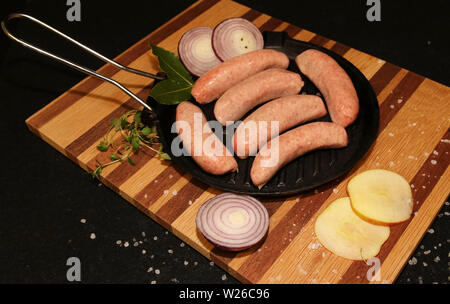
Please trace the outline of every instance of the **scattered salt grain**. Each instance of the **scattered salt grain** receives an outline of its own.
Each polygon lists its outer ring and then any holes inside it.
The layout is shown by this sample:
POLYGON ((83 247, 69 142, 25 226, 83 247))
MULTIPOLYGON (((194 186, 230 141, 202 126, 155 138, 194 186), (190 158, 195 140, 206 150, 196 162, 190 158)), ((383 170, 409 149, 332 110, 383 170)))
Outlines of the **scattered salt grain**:
POLYGON ((169 254, 173 254, 173 250, 169 249, 168 252, 169 254))
POLYGON ((155 272, 156 275, 159 275, 160 274, 160 270, 158 269, 156 269, 155 272))
POLYGON ((184 263, 185 267, 186 266, 190 263, 189 262, 185 260, 184 263))
POLYGON ((185 247, 185 243, 183 242, 181 242, 180 245, 180 247, 185 247))
POLYGON ((429 265, 425 262, 423 262, 423 266, 426 267, 429 265))
POLYGON ((177 190, 173 190, 172 194, 175 196, 177 195, 177 190))
POLYGON ((154 236, 153 239, 154 240, 156 241, 158 238, 157 236, 154 236))
POLYGON ((148 197, 147 193, 146 195, 145 193, 144 198, 147 199, 148 197))
POLYGON ((117 240, 116 243, 117 245, 121 245, 122 243, 122 241, 121 240, 117 240))
POLYGON ((144 248, 142 251, 143 256, 144 255, 146 254, 146 250, 144 248))
POLYGON ((80 222, 84 224, 88 221, 85 219, 81 219, 80 222))
POLYGON ((299 203, 300 199, 298 198, 296 198, 296 203, 299 203))
POLYGON ((191 200, 187 203, 190 205, 192 205, 192 200, 191 200))
POLYGON ((438 263, 440 261, 440 257, 438 255, 433 261, 436 263, 438 263))
POLYGON ((390 105, 390 108, 393 109, 394 109, 394 105, 390 105))
POLYGON ((336 194, 340 191, 336 188, 334 188, 333 191, 334 194, 336 194))
POLYGON ((438 164, 437 163, 437 161, 433 159, 432 161, 431 159, 431 164, 434 165, 438 164))
POLYGON ((91 233, 90 235, 90 239, 94 240, 96 237, 95 233, 91 233))
POLYGON ((172 179, 173 177, 173 175, 171 173, 169 176, 169 179, 172 179))
POLYGON ((392 168, 395 164, 395 162, 391 161, 389 163, 390 168, 391 166, 392 168))
POLYGON ((389 137, 393 137, 395 134, 391 132, 387 135, 391 136, 389 137))
POLYGON ((210 266, 214 266, 214 262, 211 261, 209 264, 210 266))
POLYGON ((337 274, 339 272, 335 269, 334 268, 331 272, 334 274, 337 274))
POLYGON ((426 250, 425 252, 424 250, 424 255, 429 255, 427 254, 431 253, 431 250, 426 250))
POLYGON ((136 247, 139 245, 139 241, 138 243, 137 241, 133 243, 133 246, 136 247))
POLYGON ((149 267, 147 271, 148 273, 153 271, 153 267, 149 267))
POLYGON ((416 265, 417 263, 417 258, 413 257, 408 261, 409 266, 410 265, 416 265))
POLYGON ((169 190, 164 190, 164 195, 167 195, 169 192, 169 190))
POLYGON ((276 278, 277 281, 281 281, 282 277, 282 276, 280 273, 276 278))
POLYGON ((401 98, 397 100, 397 103, 400 104, 403 102, 403 98, 402 100, 401 98))
POLYGON ((150 282, 152 283, 150 284, 156 284, 156 281, 154 280, 150 282))
POLYGON ((129 246, 129 242, 125 242, 124 245, 124 247, 128 247, 129 246))
POLYGON ((223 282, 224 281, 228 279, 227 278, 226 274, 223 274, 221 278, 223 282))
POLYGON ((435 232, 433 228, 431 228, 427 230, 428 233, 433 234, 435 232))

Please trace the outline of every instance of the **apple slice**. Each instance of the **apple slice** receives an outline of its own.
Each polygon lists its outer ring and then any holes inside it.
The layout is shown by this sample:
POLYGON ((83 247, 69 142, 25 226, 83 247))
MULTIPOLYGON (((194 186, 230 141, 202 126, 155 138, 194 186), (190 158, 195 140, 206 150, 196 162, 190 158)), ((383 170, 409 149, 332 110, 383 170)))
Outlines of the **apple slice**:
POLYGON ((320 243, 326 248, 335 254, 344 258, 354 260, 363 260, 368 259, 377 255, 382 245, 388 239, 390 232, 390 227, 375 225, 365 221, 355 214, 351 207, 350 199, 346 197, 333 201, 318 217, 315 223, 315 233, 320 243))
POLYGON ((356 213, 364 219, 375 224, 382 224, 387 225, 399 223, 409 219, 412 213, 413 209, 412 193, 410 185, 403 177, 396 173, 386 170, 376 169, 366 171, 357 175, 350 180, 348 184, 347 189, 351 201, 352 207, 356 213))

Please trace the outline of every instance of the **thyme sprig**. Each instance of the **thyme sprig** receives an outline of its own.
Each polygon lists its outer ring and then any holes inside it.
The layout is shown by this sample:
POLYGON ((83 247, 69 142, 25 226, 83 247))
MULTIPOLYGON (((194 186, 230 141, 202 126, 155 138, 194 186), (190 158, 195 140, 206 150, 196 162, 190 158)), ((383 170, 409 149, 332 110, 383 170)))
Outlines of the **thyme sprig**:
POLYGON ((93 178, 99 178, 104 168, 117 163, 122 163, 126 161, 131 165, 135 165, 135 163, 132 159, 131 156, 139 151, 143 147, 151 150, 155 152, 164 160, 170 160, 170 156, 166 153, 163 152, 163 147, 161 143, 159 143, 156 128, 145 125, 142 121, 142 110, 132 110, 111 121, 109 128, 97 147, 98 151, 105 152, 112 150, 112 152, 109 157, 111 161, 103 164, 97 161, 98 165, 95 170, 89 172, 93 178), (121 134, 121 139, 118 145, 115 143, 114 138, 117 133, 121 134), (159 145, 159 149, 155 149, 152 145, 159 145))

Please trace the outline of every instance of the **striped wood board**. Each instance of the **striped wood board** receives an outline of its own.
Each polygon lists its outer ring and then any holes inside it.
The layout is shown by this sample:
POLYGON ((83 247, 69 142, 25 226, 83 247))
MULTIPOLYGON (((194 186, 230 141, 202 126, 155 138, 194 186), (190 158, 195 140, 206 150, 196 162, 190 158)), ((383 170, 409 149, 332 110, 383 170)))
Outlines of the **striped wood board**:
MULTIPOLYGON (((261 30, 286 31, 291 37, 324 46, 343 56, 359 68, 370 81, 378 97, 381 118, 379 136, 373 147, 351 172, 339 181, 329 184, 309 193, 283 199, 263 200, 270 214, 270 229, 266 241, 259 249, 230 254, 219 251, 199 236, 195 226, 195 217, 200 205, 220 192, 194 179, 188 174, 161 160, 150 151, 142 151, 134 157, 136 165, 118 164, 104 169, 101 181, 139 209, 241 281, 248 283, 368 283, 366 273, 369 268, 364 262, 348 260, 335 256, 318 244, 313 232, 313 225, 317 216, 331 201, 346 195, 346 182, 357 173, 368 169, 383 168, 395 171, 405 177, 413 187, 415 215, 409 221, 392 227, 390 236, 378 256, 381 262, 381 280, 371 283, 393 283, 444 202, 450 185, 450 172, 447 168, 449 161, 450 120, 448 116, 450 88, 357 50, 266 15, 231 1, 206 0, 196 3, 127 50, 115 59, 122 64, 154 73, 158 71, 157 61, 149 50, 149 41, 175 52, 178 41, 183 33, 196 26, 214 26, 223 19, 231 17, 243 17, 257 25, 261 30)), ((96 147, 112 119, 139 105, 115 87, 91 77, 88 77, 29 118, 26 122, 30 130, 86 170, 92 170, 97 160, 106 161, 107 153, 99 153, 96 147)), ((123 83, 144 100, 148 96, 151 80, 119 70, 108 64, 98 71, 123 83)))

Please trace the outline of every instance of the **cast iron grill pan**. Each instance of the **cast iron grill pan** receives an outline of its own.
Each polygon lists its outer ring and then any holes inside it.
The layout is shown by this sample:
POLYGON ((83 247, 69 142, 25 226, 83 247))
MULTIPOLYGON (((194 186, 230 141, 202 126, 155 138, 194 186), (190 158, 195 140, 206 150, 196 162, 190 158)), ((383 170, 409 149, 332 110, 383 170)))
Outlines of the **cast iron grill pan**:
MULTIPOLYGON (((350 142, 347 147, 340 149, 332 149, 313 151, 291 162, 283 168, 260 190, 251 183, 250 176, 250 169, 255 157, 250 157, 244 160, 235 157, 239 167, 239 172, 218 176, 212 175, 205 172, 188 156, 174 157, 170 150, 172 140, 178 135, 171 132, 171 127, 175 120, 175 112, 176 106, 161 105, 150 97, 147 101, 154 110, 157 116, 156 127, 165 151, 170 155, 174 163, 200 181, 208 185, 225 191, 256 196, 287 196, 313 189, 338 178, 348 172, 367 152, 376 138, 379 126, 379 109, 376 96, 369 82, 361 72, 347 60, 332 51, 316 45, 292 39, 284 32, 264 32, 265 48, 274 49, 285 53, 290 59, 288 70, 301 74, 305 83, 301 93, 314 94, 322 97, 319 91, 307 77, 300 72, 295 62, 296 56, 307 49, 317 49, 333 57, 348 74, 353 82, 359 98, 360 106, 359 116, 353 124, 346 128, 350 142)), ((192 99, 203 111, 208 121, 215 120, 213 112, 215 102, 204 105, 199 105, 192 99)), ((329 115, 315 121, 331 121, 329 115)), ((148 116, 148 112, 144 112, 144 123, 148 116)), ((224 138, 226 135, 226 131, 224 126, 224 138)))

